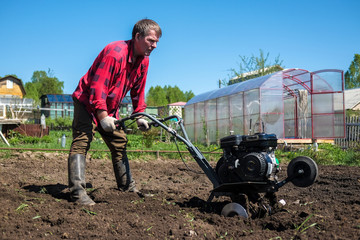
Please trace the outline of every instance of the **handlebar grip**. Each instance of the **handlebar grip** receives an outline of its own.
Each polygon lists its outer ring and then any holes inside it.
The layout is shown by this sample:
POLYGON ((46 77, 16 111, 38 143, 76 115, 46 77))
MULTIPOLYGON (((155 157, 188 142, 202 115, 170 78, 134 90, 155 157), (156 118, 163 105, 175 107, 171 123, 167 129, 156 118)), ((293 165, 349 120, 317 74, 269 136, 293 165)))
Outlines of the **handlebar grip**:
POLYGON ((125 126, 125 121, 127 120, 125 117, 124 119, 120 119, 115 121, 114 123, 116 127, 116 129, 121 130, 119 129, 124 129, 124 131, 126 127, 125 126))

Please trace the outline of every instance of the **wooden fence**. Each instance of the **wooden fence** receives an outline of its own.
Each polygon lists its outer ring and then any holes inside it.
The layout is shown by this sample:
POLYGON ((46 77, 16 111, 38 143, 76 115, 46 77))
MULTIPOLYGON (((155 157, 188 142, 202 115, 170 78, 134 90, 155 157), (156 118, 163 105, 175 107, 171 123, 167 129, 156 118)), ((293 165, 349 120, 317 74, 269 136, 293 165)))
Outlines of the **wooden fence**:
POLYGON ((343 148, 359 148, 360 146, 360 120, 359 116, 353 116, 349 117, 346 117, 346 137, 341 139, 335 139, 335 144, 336 144, 343 148))

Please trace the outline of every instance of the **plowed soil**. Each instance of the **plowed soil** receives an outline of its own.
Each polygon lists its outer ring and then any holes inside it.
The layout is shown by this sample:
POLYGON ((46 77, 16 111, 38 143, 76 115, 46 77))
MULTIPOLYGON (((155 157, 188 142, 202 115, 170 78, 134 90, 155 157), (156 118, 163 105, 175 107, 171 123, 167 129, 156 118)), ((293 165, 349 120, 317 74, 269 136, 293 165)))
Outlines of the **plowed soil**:
MULTIPOLYGON (((188 171, 181 161, 163 159, 147 161, 133 159, 129 162, 138 187, 147 196, 141 197, 134 193, 121 192, 117 190, 110 160, 87 159, 87 181, 90 195, 97 204, 91 207, 85 207, 69 202, 69 193, 67 187, 67 153, 42 153, 24 152, 10 154, 0 153, 0 239, 178 239, 360 239, 360 168, 343 166, 319 166, 319 176, 315 184, 307 188, 299 188, 289 183, 277 192, 278 200, 283 199, 286 203, 282 208, 261 218, 223 217, 220 213, 223 206, 231 200, 227 197, 216 198, 210 203, 206 203, 213 186, 205 175, 188 171)), ((188 162, 190 168, 201 171, 195 162, 188 162)), ((279 178, 285 178, 286 166, 282 166, 282 174, 279 178)))

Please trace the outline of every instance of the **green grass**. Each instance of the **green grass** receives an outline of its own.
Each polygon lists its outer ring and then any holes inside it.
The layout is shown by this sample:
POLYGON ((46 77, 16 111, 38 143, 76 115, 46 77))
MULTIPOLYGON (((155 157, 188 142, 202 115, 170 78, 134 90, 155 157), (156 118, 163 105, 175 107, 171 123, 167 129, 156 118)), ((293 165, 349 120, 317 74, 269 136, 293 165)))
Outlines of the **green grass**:
MULTIPOLYGON (((315 151, 311 148, 306 147, 301 150, 288 151, 276 150, 276 156, 281 163, 286 163, 298 156, 307 156, 313 159, 320 165, 341 165, 360 166, 360 153, 359 149, 350 149, 344 150, 335 145, 327 144, 319 144, 319 150, 315 151)), ((72 131, 50 131, 49 136, 45 136, 41 138, 23 136, 14 132, 7 138, 11 148, 22 148, 59 149, 64 149, 64 151, 69 151, 72 139, 72 131), (64 133, 66 137, 66 144, 65 148, 61 148, 61 138, 64 133)), ((128 150, 174 151, 177 151, 177 147, 173 140, 169 142, 160 141, 157 131, 144 134, 131 134, 127 135, 128 139, 128 150)), ((103 141, 99 133, 96 133, 91 144, 90 153, 92 158, 101 159, 105 158, 110 159, 110 154, 106 145, 103 141)), ((216 145, 205 146, 200 144, 195 144, 204 155, 208 161, 216 161, 220 158, 220 154, 206 154, 206 152, 212 152, 220 147, 216 145)), ((135 159, 150 160, 156 158, 156 153, 136 152, 128 151, 129 159, 135 159)), ((186 151, 182 154, 185 160, 192 160, 191 156, 187 151, 186 145, 178 141, 177 144, 180 151, 186 151)), ((165 158, 180 159, 179 153, 160 153, 160 156, 165 158)), ((9 148, 2 140, 0 146, 2 148, 9 148)), ((2 154, 10 154, 5 149, 2 154)), ((221 152, 220 149, 214 152, 221 152)))
MULTIPOLYGON (((52 130, 49 135, 41 138, 24 136, 14 132, 13 131, 7 139, 10 145, 10 147, 6 145, 3 141, 0 141, 0 148, 12 148, 35 149, 62 149, 67 152, 70 148, 72 139, 72 131, 58 131, 52 130), (65 148, 62 148, 61 143, 61 138, 65 133, 66 143, 65 148)), ((167 143, 160 141, 159 137, 155 137, 151 136, 151 146, 145 142, 149 142, 149 137, 146 135, 127 134, 128 141, 127 150, 133 150, 170 151, 177 151, 176 144, 172 141, 167 143)), ((91 157, 97 159, 110 158, 110 153, 106 145, 102 139, 99 133, 96 132, 93 139, 89 153, 91 157)), ((139 159, 148 160, 156 158, 156 153, 134 152, 129 151, 128 154, 131 159, 139 159)), ((199 145, 199 149, 204 152, 208 152, 216 150, 219 146, 213 145, 207 147, 199 145)), ((161 153, 162 158, 163 157, 179 159, 180 158, 178 153, 161 153)), ((219 154, 213 155, 204 154, 206 158, 211 161, 219 159, 219 154)), ((182 143, 178 141, 179 150, 188 152, 186 146, 182 143)), ((183 154, 183 157, 187 160, 192 159, 189 153, 183 154)), ((9 152, 2 150, 5 154, 9 152)))
POLYGON ((276 156, 280 162, 285 163, 289 161, 298 156, 307 156, 311 158, 316 161, 320 165, 343 165, 356 166, 360 166, 360 151, 357 149, 348 149, 344 150, 339 147, 335 145, 329 144, 319 144, 319 148, 318 151, 314 151, 314 149, 310 148, 300 150, 292 151, 288 151, 276 150, 276 156))

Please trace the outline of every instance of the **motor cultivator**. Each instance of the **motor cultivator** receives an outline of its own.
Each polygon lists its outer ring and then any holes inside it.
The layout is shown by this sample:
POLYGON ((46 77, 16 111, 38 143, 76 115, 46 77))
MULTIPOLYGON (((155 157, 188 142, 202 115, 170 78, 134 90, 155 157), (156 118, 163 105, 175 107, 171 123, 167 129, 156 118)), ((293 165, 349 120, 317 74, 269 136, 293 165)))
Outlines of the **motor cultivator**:
POLYGON ((212 201, 214 197, 227 196, 231 198, 232 202, 225 205, 222 210, 221 214, 225 216, 233 216, 238 215, 246 218, 250 217, 254 218, 273 213, 277 209, 278 201, 275 194, 279 189, 287 183, 291 182, 298 187, 308 187, 314 183, 318 174, 318 169, 317 165, 311 158, 303 156, 293 159, 289 164, 287 170, 287 177, 280 182, 277 175, 280 170, 280 166, 275 156, 274 152, 277 146, 277 138, 275 134, 257 133, 250 135, 231 135, 220 139, 220 146, 223 150, 222 156, 218 161, 215 168, 211 166, 199 149, 192 144, 188 137, 183 124, 183 120, 179 116, 175 115, 160 119, 146 113, 135 113, 135 114, 117 121, 119 128, 125 128, 125 121, 143 117, 150 119, 149 125, 163 128, 174 137, 184 143, 192 156, 206 175, 213 185, 213 189, 210 194, 208 202, 212 201), (164 124, 171 119, 174 120, 181 130, 180 134, 175 130, 164 124))

